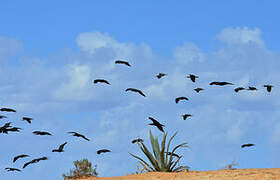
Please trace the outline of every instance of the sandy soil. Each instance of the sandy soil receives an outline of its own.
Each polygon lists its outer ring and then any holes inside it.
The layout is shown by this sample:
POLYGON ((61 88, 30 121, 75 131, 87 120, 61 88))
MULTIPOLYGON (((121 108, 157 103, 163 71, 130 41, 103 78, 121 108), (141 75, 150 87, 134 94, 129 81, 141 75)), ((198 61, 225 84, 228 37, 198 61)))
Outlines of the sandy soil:
POLYGON ((219 179, 226 180, 280 180, 280 168, 273 168, 271 169, 245 169, 227 170, 205 171, 195 171, 175 173, 162 173, 156 172, 148 173, 144 173, 136 175, 135 174, 117 177, 111 177, 93 178, 95 177, 79 179, 80 180, 215 180, 219 179))

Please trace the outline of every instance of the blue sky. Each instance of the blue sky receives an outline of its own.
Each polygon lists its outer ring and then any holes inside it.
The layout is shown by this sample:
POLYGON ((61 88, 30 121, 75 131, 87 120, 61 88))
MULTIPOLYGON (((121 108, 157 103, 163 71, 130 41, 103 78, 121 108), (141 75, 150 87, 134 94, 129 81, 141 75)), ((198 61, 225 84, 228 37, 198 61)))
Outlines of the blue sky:
POLYGON ((0 67, 1 93, 0 102, 2 107, 11 107, 17 109, 17 113, 0 113, 7 115, 8 119, 1 120, 1 125, 9 121, 15 126, 24 128, 21 133, 12 133, 0 136, 1 146, 0 153, 4 155, 0 160, 1 178, 8 180, 17 179, 61 179, 61 174, 74 167, 72 161, 87 158, 97 165, 100 176, 110 176, 123 175, 135 172, 137 163, 127 152, 141 155, 136 146, 129 142, 140 135, 148 144, 148 133, 151 128, 155 135, 161 132, 147 125, 149 115, 166 125, 166 130, 171 134, 178 130, 178 136, 174 144, 187 141, 191 148, 177 152, 185 155, 181 163, 190 166, 192 170, 213 170, 221 168, 234 160, 239 164, 238 168, 274 168, 280 165, 276 158, 280 149, 279 96, 279 39, 280 26, 277 22, 279 2, 273 0, 269 3, 252 1, 175 1, 120 1, 53 1, 13 1, 0 2, 0 67), (6 173, 4 167, 21 167, 27 159, 21 159, 13 165, 12 158, 21 153, 31 154, 31 158, 48 156, 50 160, 29 166, 20 173, 6 173), (211 87, 207 84, 212 81, 229 81, 234 83, 234 87, 211 87), (256 86, 259 90, 255 92, 244 91, 237 94, 232 89, 238 86, 256 86), (147 98, 123 91, 129 87, 140 88, 147 94, 147 98), (68 135, 67 131, 76 131, 86 135, 92 141, 88 142, 68 135), (53 137, 36 137, 31 132, 35 130, 44 130, 52 132, 53 137), (97 78, 106 78, 113 86, 93 85, 92 81, 97 78), (126 59, 132 64, 130 68, 114 64, 114 59, 126 59), (65 153, 55 154, 50 151, 66 141, 65 153), (112 149, 112 153, 97 156, 95 151, 102 148, 112 149), (191 101, 175 104, 174 99, 179 96, 187 96, 191 101), (193 83, 186 77, 190 72, 199 76, 198 82, 193 83), (29 116, 35 118, 31 125, 21 121, 22 116, 29 116), (245 149, 239 148, 242 143, 255 143, 256 147, 245 149), (190 113, 194 115, 190 120, 185 121, 179 116, 184 113, 190 113), (275 86, 271 93, 266 93, 263 84, 271 84, 275 86), (167 76, 159 80, 154 77, 158 72, 166 72, 167 76), (206 89, 198 94, 192 90, 198 86, 206 89))

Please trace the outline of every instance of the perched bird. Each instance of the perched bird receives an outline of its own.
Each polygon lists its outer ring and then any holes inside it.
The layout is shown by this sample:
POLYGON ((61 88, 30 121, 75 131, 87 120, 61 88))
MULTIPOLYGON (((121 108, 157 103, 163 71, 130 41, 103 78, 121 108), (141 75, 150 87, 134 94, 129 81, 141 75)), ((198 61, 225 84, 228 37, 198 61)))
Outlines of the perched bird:
POLYGON ((145 97, 147 96, 140 90, 133 88, 128 88, 125 90, 126 92, 129 91, 136 92, 145 97))
POLYGON ((185 121, 187 118, 193 116, 190 114, 183 114, 182 116, 185 121))
POLYGON ((15 156, 13 159, 13 163, 14 163, 20 158, 30 157, 28 156, 30 155, 23 154, 21 155, 15 156))
POLYGON ((98 154, 109 152, 112 152, 110 150, 106 149, 100 149, 102 150, 98 150, 97 153, 98 154))
POLYGON ((66 142, 62 144, 61 144, 58 149, 53 149, 52 152, 64 152, 63 147, 64 149, 64 146, 68 143, 66 142))
POLYGON ((266 87, 268 92, 271 92, 273 86, 271 85, 264 85, 264 87, 266 87))
POLYGON ((212 82, 208 85, 217 85, 221 86, 228 85, 235 85, 233 83, 225 82, 219 82, 213 81, 215 82, 212 82))
POLYGON ((190 100, 186 97, 177 97, 175 100, 176 104, 177 103, 181 100, 190 100))
POLYGON ((140 138, 139 138, 132 140, 133 145, 135 143, 139 143, 140 141, 140 143, 144 142, 144 140, 140 138))
POLYGON ((165 126, 161 124, 158 122, 158 121, 151 117, 148 118, 154 122, 147 125, 152 125, 157 127, 160 131, 164 132, 163 127, 165 126))
POLYGON ((16 171, 20 172, 21 170, 16 168, 12 168, 8 167, 9 168, 5 168, 5 170, 9 171, 7 172, 12 171, 16 171))
POLYGON ((30 161, 24 164, 23 169, 30 164, 38 163, 38 162, 42 160, 46 160, 49 158, 45 157, 40 157, 42 158, 37 158, 30 161))
POLYGON ((186 77, 189 78, 190 78, 192 82, 195 82, 196 78, 200 78, 199 77, 192 74, 188 74, 190 75, 186 77))
POLYGON ((25 121, 26 121, 31 124, 31 120, 34 120, 32 118, 28 117, 23 117, 22 120, 25 121))
POLYGON ((251 86, 249 86, 247 90, 254 91, 259 90, 255 87, 251 86))
POLYGON ((205 89, 202 88, 195 88, 197 89, 193 89, 198 93, 203 90, 205 89))
POLYGON ((245 89, 244 87, 238 87, 233 90, 236 92, 236 93, 242 90, 246 90, 245 89))
POLYGON ((7 118, 7 116, 0 115, 0 119, 7 118))
POLYGON ((16 112, 16 110, 9 108, 1 108, 0 111, 12 112, 16 112))
POLYGON ((254 146, 256 144, 244 144, 240 146, 242 147, 241 148, 254 146))
POLYGON ((173 156, 179 158, 181 157, 179 155, 174 153, 172 154, 171 152, 164 152, 167 153, 169 155, 173 154, 172 155, 173 156))
POLYGON ((160 73, 157 75, 156 76, 158 79, 163 78, 161 77, 168 75, 164 73, 160 73))
POLYGON ((94 84, 99 83, 105 83, 109 85, 111 84, 106 80, 104 79, 95 79, 94 82, 94 84))
POLYGON ((121 60, 117 60, 116 59, 115 64, 124 64, 128 66, 132 66, 129 64, 129 62, 121 60))
POLYGON ((72 133, 72 135, 77 137, 81 137, 86 140, 89 141, 91 141, 83 135, 76 132, 69 132, 67 133, 72 133))
POLYGON ((52 134, 48 132, 44 131, 33 131, 33 134, 38 135, 48 135, 52 136, 52 134))

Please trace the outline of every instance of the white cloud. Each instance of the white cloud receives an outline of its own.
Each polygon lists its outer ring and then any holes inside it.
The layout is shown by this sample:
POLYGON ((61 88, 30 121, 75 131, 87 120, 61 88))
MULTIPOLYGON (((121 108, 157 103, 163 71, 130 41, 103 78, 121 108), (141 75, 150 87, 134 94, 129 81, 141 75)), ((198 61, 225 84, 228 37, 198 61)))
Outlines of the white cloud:
POLYGON ((65 72, 66 73, 68 78, 67 82, 64 82, 61 86, 57 88, 54 94, 55 98, 59 100, 90 100, 92 96, 89 90, 90 84, 92 84, 91 81, 91 72, 90 68, 86 65, 71 64, 66 67, 65 72))
POLYGON ((191 43, 184 43, 184 45, 183 46, 179 46, 175 48, 174 52, 174 56, 175 60, 179 62, 179 63, 186 64, 193 61, 198 62, 203 62, 205 59, 204 55, 201 51, 195 44, 191 43))
POLYGON ((250 29, 246 27, 242 28, 238 27, 236 28, 227 28, 223 29, 221 33, 217 36, 219 40, 220 40, 224 43, 231 45, 238 44, 251 44, 249 43, 255 44, 260 46, 264 46, 264 43, 261 37, 261 30, 257 28, 253 29, 250 29))

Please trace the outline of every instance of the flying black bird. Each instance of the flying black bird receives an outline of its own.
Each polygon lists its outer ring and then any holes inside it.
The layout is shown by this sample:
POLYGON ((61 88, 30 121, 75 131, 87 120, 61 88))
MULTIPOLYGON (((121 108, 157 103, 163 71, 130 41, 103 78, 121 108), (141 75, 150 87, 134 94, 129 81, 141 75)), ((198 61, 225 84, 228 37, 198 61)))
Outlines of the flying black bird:
POLYGON ((144 140, 140 138, 139 138, 132 140, 133 145, 135 143, 140 143, 138 142, 142 143, 144 140))
POLYGON ((95 79, 94 82, 94 84, 99 83, 105 83, 109 85, 111 84, 106 80, 104 79, 95 79))
POLYGON ((76 132, 69 132, 67 133, 72 133, 74 137, 75 136, 78 137, 82 137, 84 139, 88 141, 91 141, 83 135, 76 132))
POLYGON ((15 161, 16 161, 20 158, 30 157, 29 156, 29 155, 22 154, 22 155, 15 156, 13 159, 13 163, 15 163, 15 161))
POLYGON ((38 135, 48 135, 52 136, 52 134, 48 132, 42 131, 33 131, 33 134, 38 135))
POLYGON ((116 59, 115 64, 124 64, 128 66, 132 66, 129 64, 129 62, 121 60, 117 60, 116 59))
POLYGON ((9 123, 5 123, 4 126, 0 127, 0 133, 6 133, 7 134, 8 133, 7 128, 12 127, 10 126, 11 122, 7 122, 9 123))
POLYGON ((124 91, 129 91, 136 92, 145 97, 146 95, 140 90, 133 88, 128 88, 124 91))
POLYGON ((271 92, 273 86, 271 85, 264 85, 264 87, 266 87, 268 92, 271 92))
POLYGON ((167 153, 169 155, 173 154, 172 155, 173 156, 179 158, 181 157, 179 155, 174 153, 172 154, 171 152, 164 152, 167 153))
POLYGON ((249 86, 247 90, 254 91, 259 90, 255 87, 251 86, 249 86))
POLYGON ((40 157, 42 158, 37 158, 30 161, 24 164, 23 169, 30 164, 37 163, 42 160, 46 160, 49 158, 45 157, 40 157))
POLYGON ((213 81, 215 82, 212 82, 208 85, 217 85, 221 86, 228 85, 235 85, 233 83, 225 82, 219 82, 213 81))
POLYGON ((9 108, 1 108, 0 111, 12 112, 16 112, 16 110, 9 108))
POLYGON ((190 100, 186 97, 177 97, 175 100, 176 104, 177 103, 181 100, 190 100))
POLYGON ((33 119, 34 118, 27 117, 23 117, 22 120, 25 121, 26 121, 31 124, 31 122, 33 119))
POLYGON ((51 151, 53 152, 64 152, 63 147, 64 149, 64 146, 68 143, 66 142, 62 144, 61 144, 58 149, 55 149, 51 151))
POLYGON ((192 82, 195 82, 195 79, 198 78, 199 78, 199 77, 192 74, 188 74, 190 75, 186 77, 189 78, 190 78, 192 82))
POLYGON ((0 119, 7 118, 6 116, 0 115, 0 119))
POLYGON ((159 79, 162 77, 168 75, 164 73, 159 73, 159 74, 155 76, 159 79))
POLYGON ((163 127, 165 126, 161 124, 158 122, 158 121, 151 117, 148 118, 154 122, 147 125, 152 125, 157 127, 160 131, 164 132, 163 127))
POLYGON ((246 89, 242 87, 238 87, 233 90, 236 92, 238 92, 242 90, 244 90, 246 89))
POLYGON ((5 168, 5 170, 9 171, 7 172, 12 171, 16 171, 20 172, 21 170, 16 168, 12 168, 8 167, 9 168, 5 168))
POLYGON ((193 89, 198 93, 203 90, 205 89, 202 88, 195 88, 197 89, 193 89))
POLYGON ((256 144, 244 144, 240 146, 242 147, 241 148, 254 146, 256 144))
POLYGON ((100 149, 102 150, 98 150, 97 153, 98 154, 109 152, 112 152, 110 150, 106 149, 100 149))
POLYGON ((190 114, 183 114, 182 116, 185 121, 187 118, 193 116, 190 114))
POLYGON ((6 128, 5 131, 10 132, 8 131, 15 132, 20 132, 18 131, 22 128, 15 127, 11 127, 13 128, 6 128))

